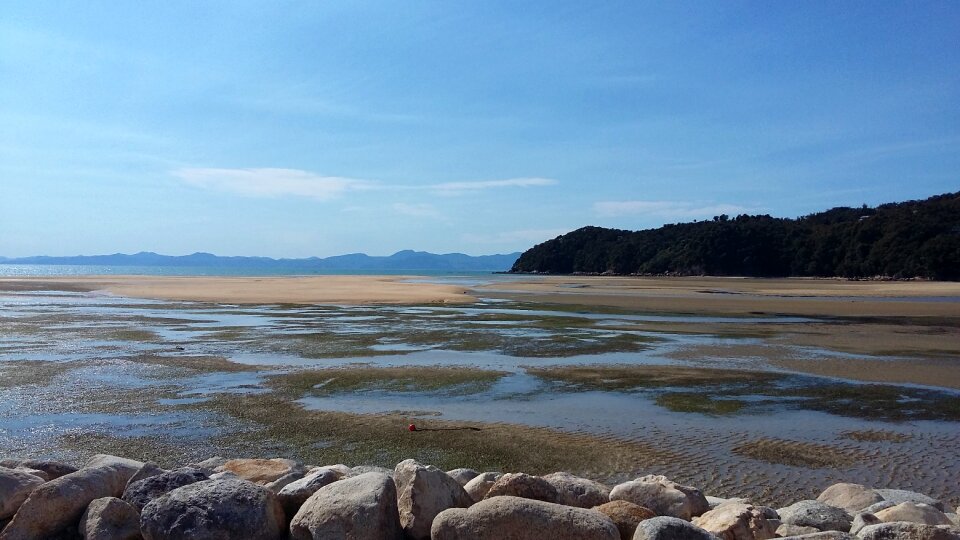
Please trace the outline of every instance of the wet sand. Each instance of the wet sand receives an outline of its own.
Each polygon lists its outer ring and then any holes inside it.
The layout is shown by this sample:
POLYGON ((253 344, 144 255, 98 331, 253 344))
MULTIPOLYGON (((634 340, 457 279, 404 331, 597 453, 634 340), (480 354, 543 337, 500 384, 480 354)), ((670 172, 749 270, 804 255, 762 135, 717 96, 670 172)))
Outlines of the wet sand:
POLYGON ((121 296, 166 300, 212 302, 238 304, 395 304, 462 303, 475 301, 463 287, 428 283, 411 283, 409 276, 337 276, 233 277, 129 276, 104 276, 21 278, 0 279, 0 290, 25 290, 40 288, 56 290, 102 291, 121 296))
POLYGON ((895 281, 891 282, 851 281, 835 279, 775 279, 702 277, 690 278, 674 277, 664 278, 591 276, 587 277, 531 276, 530 280, 493 284, 479 287, 477 291, 489 296, 525 301, 573 305, 617 307, 647 312, 712 314, 718 315, 779 314, 831 317, 960 317, 960 282, 895 281), (955 301, 938 301, 951 298, 955 301))

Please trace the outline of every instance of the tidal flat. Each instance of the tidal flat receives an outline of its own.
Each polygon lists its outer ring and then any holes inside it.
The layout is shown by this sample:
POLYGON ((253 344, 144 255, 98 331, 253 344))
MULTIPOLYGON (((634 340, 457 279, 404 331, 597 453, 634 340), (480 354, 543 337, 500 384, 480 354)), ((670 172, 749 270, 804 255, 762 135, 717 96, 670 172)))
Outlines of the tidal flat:
POLYGON ((171 464, 215 455, 262 456, 265 452, 313 463, 392 464, 409 456, 439 466, 546 473, 561 469, 611 483, 639 474, 663 474, 721 496, 756 496, 773 502, 813 495, 835 481, 854 481, 874 486, 913 489, 957 503, 960 436, 960 312, 951 317, 939 302, 933 316, 835 315, 751 310, 745 313, 677 312, 619 305, 543 302, 542 294, 474 290, 476 303, 375 305, 236 304, 138 299, 43 283, 33 289, 20 283, 0 291, 0 455, 78 460, 106 450, 171 464), (881 344, 870 336, 888 335, 881 344))

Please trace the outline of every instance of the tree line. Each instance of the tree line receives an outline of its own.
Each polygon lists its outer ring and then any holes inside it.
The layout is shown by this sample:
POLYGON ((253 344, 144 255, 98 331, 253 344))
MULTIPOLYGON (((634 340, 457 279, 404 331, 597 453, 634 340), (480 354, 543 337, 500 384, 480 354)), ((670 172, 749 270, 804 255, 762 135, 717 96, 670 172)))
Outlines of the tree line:
POLYGON ((523 252, 510 271, 561 274, 583 273, 627 275, 697 275, 779 277, 796 276, 864 278, 925 278, 941 280, 960 280, 960 192, 935 196, 924 200, 884 204, 877 207, 840 207, 794 219, 758 215, 716 216, 712 220, 666 225, 656 229, 631 231, 588 226, 554 238, 523 252))

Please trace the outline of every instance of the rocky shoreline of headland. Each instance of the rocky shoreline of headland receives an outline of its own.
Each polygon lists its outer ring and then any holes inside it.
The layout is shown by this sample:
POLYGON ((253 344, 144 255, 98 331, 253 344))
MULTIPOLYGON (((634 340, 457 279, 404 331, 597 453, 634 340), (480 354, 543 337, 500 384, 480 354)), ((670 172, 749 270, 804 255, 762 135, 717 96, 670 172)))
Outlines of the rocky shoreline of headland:
POLYGON ((953 508, 924 494, 897 489, 873 489, 846 482, 830 486, 815 500, 798 501, 779 509, 763 506, 763 501, 711 498, 694 487, 679 485, 662 476, 645 476, 612 487, 562 472, 542 476, 457 469, 446 472, 408 458, 392 470, 373 466, 307 466, 289 459, 229 459, 216 457, 167 471, 157 465, 109 455, 96 455, 80 467, 46 460, 0 460, 0 540, 88 540, 245 539, 468 540, 572 539, 585 540, 762 540, 771 538, 960 540, 960 522, 953 508))

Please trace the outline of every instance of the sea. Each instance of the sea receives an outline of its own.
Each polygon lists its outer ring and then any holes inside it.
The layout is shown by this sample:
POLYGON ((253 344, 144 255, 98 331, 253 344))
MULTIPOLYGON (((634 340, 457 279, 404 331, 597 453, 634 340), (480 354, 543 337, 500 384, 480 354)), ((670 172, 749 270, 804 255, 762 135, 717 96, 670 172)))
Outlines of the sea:
POLYGON ((285 268, 274 265, 234 267, 228 266, 164 266, 100 265, 57 265, 35 264, 0 264, 0 277, 55 276, 123 275, 176 276, 300 276, 323 275, 410 275, 440 277, 476 277, 502 275, 489 271, 477 271, 422 269, 323 269, 285 268))

